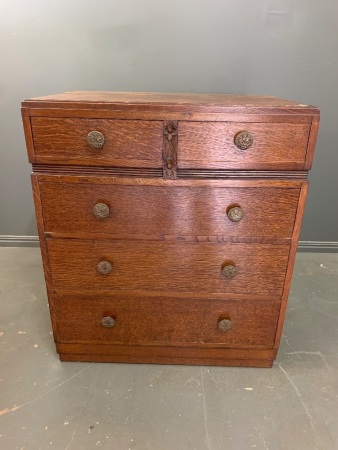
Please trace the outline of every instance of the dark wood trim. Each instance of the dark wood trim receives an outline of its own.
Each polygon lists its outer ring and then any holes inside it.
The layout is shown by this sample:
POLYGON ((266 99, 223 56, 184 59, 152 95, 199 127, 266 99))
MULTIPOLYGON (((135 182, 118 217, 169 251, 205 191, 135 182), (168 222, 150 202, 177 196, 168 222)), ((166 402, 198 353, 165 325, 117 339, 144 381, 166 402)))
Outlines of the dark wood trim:
MULTIPOLYGON (((77 175, 83 174, 97 176, 103 175, 120 177, 161 178, 163 174, 163 170, 159 168, 110 167, 86 166, 54 164, 32 164, 33 172, 38 174, 77 175)), ((279 179, 303 180, 307 179, 308 171, 268 171, 240 170, 208 169, 178 169, 177 174, 178 178, 187 179, 196 179, 200 178, 207 179, 279 179)))
POLYGON ((287 245, 291 244, 291 239, 287 238, 279 238, 259 236, 241 237, 222 235, 161 235, 139 234, 120 234, 98 233, 75 233, 47 232, 45 234, 46 238, 79 239, 91 240, 96 239, 123 240, 150 241, 165 241, 169 243, 179 242, 183 245, 197 242, 204 243, 216 244, 231 243, 238 244, 242 243, 247 244, 260 244, 287 245))
POLYGON ((275 110, 270 111, 266 109, 261 110, 250 108, 250 114, 248 114, 247 109, 230 108, 226 111, 221 110, 212 112, 199 111, 204 108, 194 108, 183 110, 175 107, 173 108, 159 107, 158 111, 150 110, 145 110, 143 105, 139 105, 131 110, 129 109, 125 110, 121 107, 116 107, 116 109, 104 109, 105 107, 101 105, 102 109, 90 108, 76 109, 76 105, 69 109, 64 109, 64 104, 53 104, 53 108, 41 108, 39 104, 35 104, 27 103, 30 117, 61 117, 94 118, 107 118, 123 120, 174 120, 204 121, 255 122, 271 122, 276 123, 280 122, 297 123, 311 123, 312 119, 313 110, 292 112, 293 111, 275 110))
POLYGON ((268 170, 262 171, 238 170, 206 169, 178 169, 178 178, 185 178, 190 179, 199 178, 208 179, 212 178, 219 179, 255 179, 257 178, 262 179, 307 179, 308 171, 297 171, 293 170, 289 171, 272 171, 268 170))
POLYGON ((133 179, 129 177, 117 177, 105 176, 105 172, 99 176, 89 175, 85 176, 82 173, 75 177, 71 175, 47 174, 39 174, 35 172, 39 177, 39 181, 43 182, 68 183, 78 183, 112 185, 129 185, 178 187, 182 186, 193 187, 241 187, 246 188, 272 187, 289 189, 300 188, 302 185, 302 180, 266 179, 209 179, 186 179, 180 178, 175 180, 171 180, 159 178, 143 178, 133 179))
POLYGON ((207 352, 204 347, 151 346, 94 344, 68 344, 56 343, 57 350, 60 355, 60 361, 84 361, 107 362, 127 362, 165 364, 181 364, 204 365, 231 366, 271 367, 276 355, 276 350, 272 349, 240 349, 218 348, 208 348, 207 352))

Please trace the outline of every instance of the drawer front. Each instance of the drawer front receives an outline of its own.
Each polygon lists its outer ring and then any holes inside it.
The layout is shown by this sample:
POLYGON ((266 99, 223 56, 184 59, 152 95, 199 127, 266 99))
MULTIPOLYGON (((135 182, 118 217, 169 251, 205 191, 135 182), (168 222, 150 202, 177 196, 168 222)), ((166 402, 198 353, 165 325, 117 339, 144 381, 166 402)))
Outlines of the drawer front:
POLYGON ((180 243, 134 241, 130 242, 101 240, 91 241, 79 240, 47 239, 48 251, 53 285, 55 289, 66 290, 94 289, 99 290, 133 290, 199 292, 221 293, 282 295, 283 286, 290 247, 285 245, 247 244, 180 243))
POLYGON ((91 185, 85 184, 40 182, 40 188, 45 228, 46 232, 69 234, 107 233, 117 235, 147 235, 180 237, 181 236, 199 236, 250 237, 291 238, 300 189, 267 188, 225 188, 154 186, 91 185))
POLYGON ((182 343, 205 344, 222 344, 235 347, 272 347, 274 340, 279 309, 279 301, 256 303, 248 301, 229 301, 210 299, 187 299, 163 298, 155 297, 151 298, 141 297, 131 299, 120 296, 113 297, 69 296, 57 296, 55 300, 57 323, 57 342, 74 342, 93 341, 102 343, 129 344, 136 343, 172 345, 182 343))
POLYGON ((181 121, 179 125, 178 154, 178 167, 183 168, 246 169, 252 170, 263 169, 302 169, 304 165, 310 128, 310 124, 284 123, 245 123, 233 122, 229 123, 215 122, 187 122, 181 121), (235 143, 236 137, 238 145, 251 146, 245 149, 238 148, 235 143), (240 132, 247 132, 248 134, 239 135, 240 132))
POLYGON ((102 119, 54 118, 32 117, 31 122, 34 144, 34 149, 37 163, 50 163, 113 166, 162 168, 162 154, 163 126, 161 121, 112 120, 102 119), (104 138, 104 143, 101 136, 95 135, 87 136, 93 131, 101 133, 104 138), (103 146, 97 148, 90 145, 101 145, 103 141, 103 146))

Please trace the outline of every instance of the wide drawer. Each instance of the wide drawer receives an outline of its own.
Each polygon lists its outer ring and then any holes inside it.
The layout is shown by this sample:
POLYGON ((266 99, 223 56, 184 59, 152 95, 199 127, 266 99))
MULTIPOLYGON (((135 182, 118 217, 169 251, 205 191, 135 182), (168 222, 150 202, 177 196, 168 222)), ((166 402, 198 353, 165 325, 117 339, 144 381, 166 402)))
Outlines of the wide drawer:
POLYGON ((178 243, 137 241, 83 240, 47 239, 48 252, 50 263, 53 288, 61 290, 92 290, 134 290, 227 293, 281 295, 286 271, 289 252, 289 245, 248 244, 178 243))
POLYGON ((137 235, 179 238, 183 236, 211 236, 215 236, 227 238, 238 237, 291 238, 300 189, 278 188, 248 188, 188 187, 136 185, 135 186, 40 182, 40 189, 44 222, 46 232, 74 235, 93 233, 99 234, 105 233, 118 236, 125 235, 137 235))
POLYGON ((163 126, 161 121, 121 120, 96 119, 32 117, 31 122, 34 143, 35 163, 48 163, 114 166, 158 168, 162 167, 162 152, 163 126), (90 145, 100 146, 97 148, 90 145))
POLYGON ((190 122, 180 121, 179 125, 178 140, 178 168, 246 169, 250 170, 265 169, 302 169, 304 165, 310 129, 310 124, 298 123, 251 123, 229 122, 190 122))
POLYGON ((186 343, 195 344, 221 344, 234 347, 263 347, 267 348, 273 346, 279 310, 279 302, 228 301, 211 299, 187 299, 183 300, 174 298, 146 297, 127 298, 122 295, 93 297, 88 295, 78 297, 73 295, 67 296, 58 295, 55 299, 57 326, 57 342, 90 342, 124 344, 159 344, 174 345, 186 343))

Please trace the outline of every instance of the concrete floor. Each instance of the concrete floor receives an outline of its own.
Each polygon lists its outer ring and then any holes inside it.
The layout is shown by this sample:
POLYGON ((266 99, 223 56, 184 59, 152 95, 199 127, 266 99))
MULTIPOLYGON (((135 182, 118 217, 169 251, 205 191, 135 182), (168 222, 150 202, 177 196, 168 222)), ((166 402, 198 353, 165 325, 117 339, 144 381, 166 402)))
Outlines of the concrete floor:
POLYGON ((0 450, 70 449, 163 450, 269 449, 273 450, 338 449, 338 254, 315 254, 303 253, 298 255, 282 343, 274 367, 267 369, 110 364, 61 363, 54 350, 39 250, 30 248, 0 248, 0 356, 0 450))

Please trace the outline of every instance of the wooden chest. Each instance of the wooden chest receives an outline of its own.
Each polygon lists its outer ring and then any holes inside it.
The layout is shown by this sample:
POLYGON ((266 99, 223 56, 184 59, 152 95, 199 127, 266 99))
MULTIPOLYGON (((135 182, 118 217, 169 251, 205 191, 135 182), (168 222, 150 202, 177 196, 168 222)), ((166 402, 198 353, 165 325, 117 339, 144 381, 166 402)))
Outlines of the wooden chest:
POLYGON ((319 120, 319 110, 313 107, 271 97, 217 95, 94 92, 74 92, 27 100, 21 105, 29 160, 33 165, 32 182, 41 249, 56 348, 62 361, 88 361, 245 366, 270 367, 275 359, 280 340, 307 190, 307 172, 311 168, 319 120))

